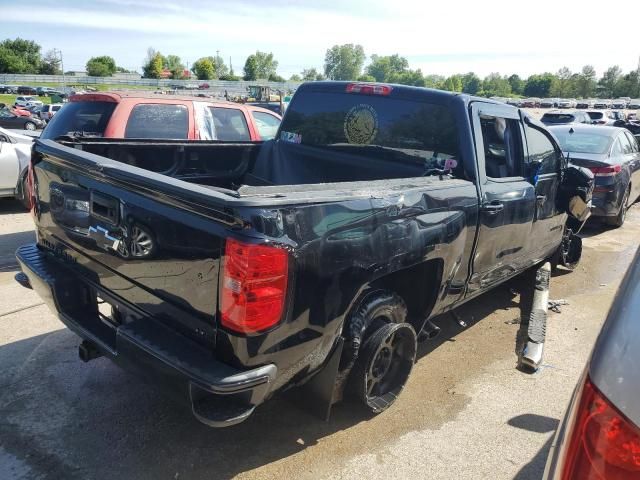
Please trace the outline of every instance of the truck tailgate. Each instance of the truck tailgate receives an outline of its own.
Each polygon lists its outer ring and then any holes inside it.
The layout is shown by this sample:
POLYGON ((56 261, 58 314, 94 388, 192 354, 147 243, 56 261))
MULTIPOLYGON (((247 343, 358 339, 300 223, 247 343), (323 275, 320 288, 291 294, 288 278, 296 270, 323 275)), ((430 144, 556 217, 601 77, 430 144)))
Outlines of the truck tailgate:
MULTIPOLYGON (((98 304, 106 303, 100 311, 108 317, 110 307, 116 311, 106 321, 118 326, 147 316, 161 322, 208 347, 215 345, 220 257, 225 230, 234 225, 235 220, 214 207, 203 186, 192 185, 48 141, 39 141, 34 149, 33 162, 35 189, 35 213, 39 247, 77 281, 78 293, 86 288, 98 304)), ((223 207, 223 200, 218 199, 218 204, 223 207)))

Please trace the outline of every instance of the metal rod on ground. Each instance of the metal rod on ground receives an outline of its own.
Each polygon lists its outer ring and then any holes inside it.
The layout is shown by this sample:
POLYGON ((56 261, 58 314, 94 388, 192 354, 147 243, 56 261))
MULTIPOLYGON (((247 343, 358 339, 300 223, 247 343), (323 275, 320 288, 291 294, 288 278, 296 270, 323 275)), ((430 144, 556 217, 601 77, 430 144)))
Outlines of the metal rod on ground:
POLYGON ((528 328, 528 336, 527 341, 519 360, 520 367, 537 370, 542 363, 546 331, 546 327, 551 267, 550 263, 546 262, 537 270, 535 278, 535 287, 529 321, 528 328))

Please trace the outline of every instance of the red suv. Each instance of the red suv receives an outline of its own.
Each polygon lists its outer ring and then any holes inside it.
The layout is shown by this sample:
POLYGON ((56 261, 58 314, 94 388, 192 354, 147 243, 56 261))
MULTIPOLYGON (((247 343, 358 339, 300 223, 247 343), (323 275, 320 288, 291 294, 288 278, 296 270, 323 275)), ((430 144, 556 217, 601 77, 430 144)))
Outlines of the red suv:
POLYGON ((280 116, 271 111, 262 108, 222 101, 184 96, 162 96, 157 94, 123 93, 97 93, 73 95, 65 106, 52 119, 47 127, 49 139, 74 132, 78 132, 88 136, 98 136, 106 138, 140 138, 197 140, 254 141, 268 140, 274 137, 281 120, 280 116))

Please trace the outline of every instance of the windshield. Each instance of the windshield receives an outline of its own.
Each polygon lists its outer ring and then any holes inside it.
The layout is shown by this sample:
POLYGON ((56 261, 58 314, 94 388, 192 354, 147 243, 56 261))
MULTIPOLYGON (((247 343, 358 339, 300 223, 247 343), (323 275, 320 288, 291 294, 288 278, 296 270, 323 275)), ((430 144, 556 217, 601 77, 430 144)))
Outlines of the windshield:
POLYGON ((601 112, 587 112, 591 119, 594 120, 598 120, 603 118, 603 113, 601 112))
POLYGON ((391 98, 383 96, 328 92, 309 93, 294 99, 281 126, 279 141, 300 144, 324 149, 347 150, 352 154, 393 158, 404 163, 423 164, 429 163, 435 167, 442 166, 447 159, 459 159, 457 124, 449 108, 435 104, 391 98))
POLYGON ((563 151, 574 153, 601 154, 607 153, 613 140, 610 136, 594 133, 577 133, 579 132, 570 133, 567 131, 560 132, 553 130, 560 144, 563 151))

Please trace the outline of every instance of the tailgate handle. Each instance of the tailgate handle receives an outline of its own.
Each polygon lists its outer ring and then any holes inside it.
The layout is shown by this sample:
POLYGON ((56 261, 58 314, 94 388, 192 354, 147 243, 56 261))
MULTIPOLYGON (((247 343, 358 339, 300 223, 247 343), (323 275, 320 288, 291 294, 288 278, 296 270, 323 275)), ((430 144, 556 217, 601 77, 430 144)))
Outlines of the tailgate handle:
POLYGON ((118 223, 119 203, 118 199, 107 195, 95 192, 91 192, 91 214, 96 217, 103 219, 115 225, 118 223))

